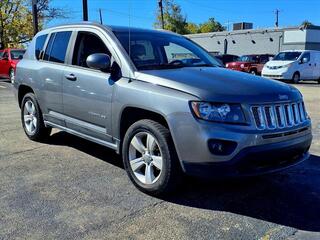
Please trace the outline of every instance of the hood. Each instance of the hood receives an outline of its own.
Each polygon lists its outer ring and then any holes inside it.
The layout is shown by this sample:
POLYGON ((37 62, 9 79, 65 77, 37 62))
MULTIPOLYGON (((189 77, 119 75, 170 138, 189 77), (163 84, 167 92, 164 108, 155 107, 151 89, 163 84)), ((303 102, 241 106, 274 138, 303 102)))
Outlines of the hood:
POLYGON ((289 100, 297 100, 301 98, 300 92, 295 88, 287 84, 277 81, 255 76, 248 74, 216 67, 199 68, 193 67, 187 68, 160 70, 149 70, 138 72, 136 72, 136 79, 163 86, 185 92, 196 96, 202 100, 215 102, 244 103, 256 103, 277 102, 289 100))
POLYGON ((271 60, 272 61, 268 61, 266 64, 266 66, 283 66, 294 62, 296 61, 279 61, 271 60))

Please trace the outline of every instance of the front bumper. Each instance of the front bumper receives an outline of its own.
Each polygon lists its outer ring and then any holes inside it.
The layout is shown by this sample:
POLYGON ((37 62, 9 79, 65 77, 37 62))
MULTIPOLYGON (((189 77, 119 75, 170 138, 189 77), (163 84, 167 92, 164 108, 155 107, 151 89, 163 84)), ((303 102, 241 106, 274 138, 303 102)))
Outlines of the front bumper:
POLYGON ((277 69, 273 70, 267 69, 264 68, 262 71, 262 77, 275 79, 280 80, 288 80, 292 79, 293 73, 290 73, 292 72, 288 70, 290 69, 277 69))
POLYGON ((257 130, 251 126, 244 126, 216 123, 208 122, 201 120, 197 120, 185 114, 168 118, 169 126, 180 162, 185 174, 210 177, 217 176, 255 175, 279 170, 296 164, 308 158, 308 150, 312 142, 311 121, 309 120, 298 126, 280 130, 257 130), (213 140, 231 141, 237 143, 234 150, 226 155, 219 155, 213 154, 208 145, 209 141, 213 140))
POLYGON ((302 138, 282 142, 263 145, 261 146, 249 147, 242 150, 233 158, 229 161, 220 163, 184 163, 184 167, 187 174, 197 176, 209 178, 220 177, 250 176, 270 173, 286 169, 304 161, 310 157, 308 151, 311 145, 312 137, 302 138))

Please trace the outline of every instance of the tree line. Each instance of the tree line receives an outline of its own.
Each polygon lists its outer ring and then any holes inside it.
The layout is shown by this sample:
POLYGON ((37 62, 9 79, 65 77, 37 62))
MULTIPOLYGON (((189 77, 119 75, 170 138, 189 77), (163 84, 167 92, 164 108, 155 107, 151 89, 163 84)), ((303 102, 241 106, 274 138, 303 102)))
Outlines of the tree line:
MULTIPOLYGON (((0 0, 0 42, 4 48, 7 47, 21 47, 25 43, 29 42, 33 36, 33 26, 32 9, 31 0, 0 0)), ((38 0, 37 3, 38 12, 39 28, 42 29, 45 23, 50 20, 56 18, 60 18, 65 17, 65 13, 62 9, 56 8, 50 6, 50 0, 38 0)))
MULTIPOLYGON (((210 32, 222 31, 226 30, 224 26, 219 22, 217 21, 213 17, 209 18, 206 22, 198 24, 187 21, 187 17, 182 14, 181 6, 177 4, 174 0, 163 0, 163 9, 164 29, 172 31, 181 34, 205 33, 210 32)), ((160 9, 158 8, 156 19, 154 26, 157 28, 161 28, 162 24, 161 22, 162 20, 160 9)))

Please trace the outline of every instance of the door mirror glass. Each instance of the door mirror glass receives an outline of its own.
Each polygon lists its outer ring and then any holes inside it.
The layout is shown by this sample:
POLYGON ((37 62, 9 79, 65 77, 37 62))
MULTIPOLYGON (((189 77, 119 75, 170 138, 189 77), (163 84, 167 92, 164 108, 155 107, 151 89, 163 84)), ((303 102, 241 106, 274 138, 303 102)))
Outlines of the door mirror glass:
POLYGON ((109 55, 102 53, 96 53, 88 56, 86 60, 87 66, 90 68, 99 70, 103 71, 107 71, 110 69, 111 61, 109 55))
POLYGON ((300 64, 303 64, 308 62, 309 61, 308 58, 305 57, 300 60, 300 64))

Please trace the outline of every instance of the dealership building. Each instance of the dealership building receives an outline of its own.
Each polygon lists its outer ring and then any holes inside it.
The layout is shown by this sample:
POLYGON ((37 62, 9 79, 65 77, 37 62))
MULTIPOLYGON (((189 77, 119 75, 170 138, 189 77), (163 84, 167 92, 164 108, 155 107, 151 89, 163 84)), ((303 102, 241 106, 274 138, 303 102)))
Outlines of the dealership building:
POLYGON ((275 54, 283 50, 320 50, 320 26, 314 26, 282 28, 264 29, 251 29, 253 24, 243 23, 234 26, 234 29, 241 29, 239 30, 193 34, 186 35, 186 36, 205 48, 207 51, 218 54, 232 54, 236 55, 253 54, 275 54))

